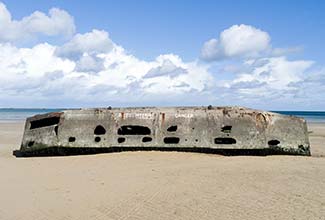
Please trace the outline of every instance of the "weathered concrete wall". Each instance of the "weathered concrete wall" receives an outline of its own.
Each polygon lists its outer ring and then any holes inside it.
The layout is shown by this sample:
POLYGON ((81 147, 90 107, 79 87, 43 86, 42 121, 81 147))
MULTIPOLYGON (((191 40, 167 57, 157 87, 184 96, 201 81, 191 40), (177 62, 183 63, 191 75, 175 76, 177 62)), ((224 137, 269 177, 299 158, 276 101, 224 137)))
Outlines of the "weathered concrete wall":
POLYGON ((307 127, 304 119, 296 117, 238 107, 213 107, 188 107, 166 108, 129 108, 95 109, 68 110, 61 112, 34 116, 26 120, 25 130, 20 153, 29 152, 52 147, 67 148, 94 148, 98 149, 109 148, 123 148, 134 147, 149 148, 210 149, 235 150, 265 150, 269 152, 286 153, 304 155, 310 155, 307 127))

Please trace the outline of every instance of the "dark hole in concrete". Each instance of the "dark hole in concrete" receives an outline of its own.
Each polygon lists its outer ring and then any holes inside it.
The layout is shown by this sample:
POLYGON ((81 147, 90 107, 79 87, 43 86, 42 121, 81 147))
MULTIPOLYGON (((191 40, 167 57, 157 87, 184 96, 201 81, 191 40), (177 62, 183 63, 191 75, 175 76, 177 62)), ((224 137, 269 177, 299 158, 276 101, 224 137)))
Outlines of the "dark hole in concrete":
POLYGON ((224 126, 221 128, 221 130, 222 132, 226 133, 230 133, 232 128, 232 126, 228 125, 224 126))
POLYGON ((214 144, 235 144, 236 142, 237 141, 233 138, 225 137, 226 138, 220 137, 219 138, 215 138, 214 142, 216 143, 214 144))
POLYGON ((34 145, 34 141, 29 141, 28 143, 28 147, 32 147, 34 145))
POLYGON ((60 119, 60 117, 48 117, 50 118, 45 118, 33 121, 30 122, 31 126, 30 124, 30 129, 34 129, 44 127, 55 125, 59 123, 60 119))
POLYGON ((71 142, 75 142, 76 138, 74 137, 69 137, 68 141, 71 142))
POLYGON ((57 137, 58 133, 58 126, 55 126, 54 130, 57 137))
POLYGON ((195 142, 198 142, 198 139, 195 139, 195 142))
POLYGON ((106 132, 105 128, 103 126, 99 125, 97 126, 96 127, 94 131, 94 134, 97 135, 104 135, 106 132))
POLYGON ((151 134, 151 130, 147 127, 146 126, 134 125, 124 125, 126 126, 121 126, 118 130, 118 134, 121 135, 149 135, 151 134))
POLYGON ((168 133, 169 132, 176 132, 177 130, 177 125, 174 125, 167 128, 168 133))
POLYGON ((169 144, 178 144, 180 140, 180 138, 176 137, 165 137, 164 139, 164 143, 169 144))
POLYGON ((270 140, 269 142, 268 140, 268 145, 271 146, 276 146, 281 143, 279 142, 281 141, 275 140, 270 140))
POLYGON ((99 137, 95 137, 94 141, 95 139, 95 142, 100 142, 101 140, 101 138, 99 137))
POLYGON ((122 143, 125 142, 126 139, 124 137, 120 137, 117 139, 118 143, 122 143))
POLYGON ((143 137, 142 140, 142 142, 151 142, 152 140, 152 138, 150 137, 143 137))

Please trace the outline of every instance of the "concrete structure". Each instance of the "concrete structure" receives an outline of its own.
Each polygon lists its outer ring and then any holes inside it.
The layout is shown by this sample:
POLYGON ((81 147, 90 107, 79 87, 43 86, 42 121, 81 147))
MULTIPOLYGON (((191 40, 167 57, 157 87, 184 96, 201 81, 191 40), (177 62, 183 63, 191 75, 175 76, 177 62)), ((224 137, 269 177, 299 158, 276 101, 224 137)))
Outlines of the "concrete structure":
POLYGON ((301 118, 239 107, 209 107, 185 107, 157 108, 153 107, 139 108, 120 108, 67 110, 62 112, 57 112, 34 116, 26 120, 25 130, 20 150, 13 152, 17 156, 55 155, 94 153, 124 150, 151 150, 155 149, 162 150, 184 150, 204 152, 212 152, 235 155, 240 154, 283 154, 310 155, 310 151, 306 121, 301 118))

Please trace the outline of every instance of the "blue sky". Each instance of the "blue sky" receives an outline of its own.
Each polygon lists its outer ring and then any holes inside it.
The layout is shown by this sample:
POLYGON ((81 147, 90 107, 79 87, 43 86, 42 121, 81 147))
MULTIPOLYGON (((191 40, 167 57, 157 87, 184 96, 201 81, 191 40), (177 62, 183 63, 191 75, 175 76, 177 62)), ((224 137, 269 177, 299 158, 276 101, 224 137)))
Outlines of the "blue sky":
MULTIPOLYGON (((24 55, 20 61, 1 68, 18 77, 3 76, 3 81, 13 85, 0 87, 6 95, 0 96, 0 107, 67 107, 104 106, 107 102, 114 106, 141 105, 244 105, 257 108, 287 110, 324 110, 325 95, 321 95, 325 86, 324 46, 325 32, 325 1, 170 1, 74 1, 25 1, 1 1, 11 15, 11 20, 19 21, 29 28, 23 31, 15 30, 0 40, 1 45, 9 45, 17 49, 34 48, 39 44, 39 50, 52 53, 54 62, 65 63, 63 69, 48 68, 49 72, 45 72, 46 66, 39 68, 37 63, 29 64, 24 55), (36 10, 48 17, 50 8, 58 8, 68 14, 65 21, 60 23, 61 27, 44 17, 36 19, 52 23, 54 32, 43 27, 38 26, 29 19, 27 23, 23 23, 24 18, 31 16, 36 10), (78 49, 78 57, 66 54, 68 49, 83 43, 76 40, 76 35, 85 35, 90 32, 92 37, 108 35, 99 47, 78 49), (69 94, 68 90, 56 94, 52 89, 53 85, 64 88, 69 85, 71 78, 83 91, 73 90, 82 94, 80 98, 75 98, 69 94), (248 33, 252 36, 238 46, 243 49, 235 51, 225 50, 233 45, 228 44, 236 41, 235 36, 248 33), (21 83, 13 83, 22 80, 26 82, 30 81, 34 88, 27 88, 21 83), (106 89, 103 99, 96 98, 100 89, 106 89), (25 77, 18 63, 25 63, 24 71, 25 77), (225 30, 228 34, 222 43, 222 34, 225 30), (256 47, 248 43, 255 41, 261 43, 256 47), (202 55, 203 48, 210 54, 202 55), (34 70, 40 71, 37 76, 33 75, 34 70), (28 31, 28 38, 24 37, 24 31, 28 31), (118 71, 127 71, 128 75, 124 75, 118 71), (90 63, 94 68, 84 68, 90 63), (90 81, 92 86, 86 85, 85 81, 90 81), (161 92, 165 85, 169 90, 161 92), (23 96, 34 92, 35 96, 23 96), (97 49, 104 45, 106 50, 97 49), (46 86, 42 85, 41 80, 45 80, 46 86), (11 70, 13 65, 17 65, 15 70, 11 70), (123 86, 115 88, 120 82, 123 86), (94 29, 102 32, 94 33, 94 29), (122 48, 124 52, 120 52, 118 48, 122 48), (121 60, 115 60, 118 55, 121 60), (114 85, 109 84, 114 81, 114 85)), ((22 26, 15 26, 12 21, 10 28, 23 29, 22 26)), ((8 56, 16 56, 24 52, 12 53, 8 56)), ((81 36, 81 40, 90 39, 81 36)))
POLYGON ((136 55, 145 59, 151 59, 163 53, 175 53, 180 55, 186 60, 191 60, 197 57, 203 42, 215 36, 220 32, 234 24, 248 24, 267 31, 272 37, 272 44, 277 47, 288 46, 302 46, 304 50, 303 56, 318 61, 323 61, 325 57, 323 42, 325 38, 325 2, 320 0, 316 1, 279 0, 267 1, 252 0, 248 1, 217 1, 213 0, 199 1, 190 0, 136 1, 105 1, 85 1, 81 2, 76 0, 62 1, 51 1, 35 0, 31 1, 3 0, 11 12, 14 18, 18 19, 30 14, 36 10, 47 11, 52 7, 59 7, 69 12, 74 17, 77 28, 77 32, 84 33, 94 28, 107 30, 114 41, 122 45, 136 55))

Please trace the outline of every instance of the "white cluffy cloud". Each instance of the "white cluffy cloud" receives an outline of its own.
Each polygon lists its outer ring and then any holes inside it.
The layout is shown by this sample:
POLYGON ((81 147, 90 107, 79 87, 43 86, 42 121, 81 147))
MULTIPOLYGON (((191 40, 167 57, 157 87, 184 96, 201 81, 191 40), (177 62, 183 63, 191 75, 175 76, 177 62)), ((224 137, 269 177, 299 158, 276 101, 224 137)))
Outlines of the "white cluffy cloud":
POLYGON ((201 52, 201 57, 206 60, 217 60, 226 58, 237 57, 252 57, 256 56, 270 48, 270 37, 267 32, 265 32, 252 26, 242 24, 240 25, 234 25, 220 33, 219 39, 211 39, 203 44, 201 52))
POLYGON ((282 109, 288 106, 300 107, 305 109, 306 104, 325 107, 324 103, 325 73, 324 68, 317 67, 313 61, 305 60, 290 60, 285 54, 300 51, 301 47, 271 48, 269 34, 252 26, 246 25, 234 25, 220 33, 219 38, 207 41, 202 48, 201 58, 212 62, 204 62, 200 59, 185 62, 180 56, 172 53, 159 55, 151 60, 143 60, 131 54, 121 46, 111 40, 108 33, 104 30, 95 29, 89 32, 73 34, 75 29, 72 16, 60 9, 51 9, 48 16, 41 12, 36 12, 18 21, 12 19, 10 13, 4 4, 0 3, 0 107, 81 107, 85 106, 174 105, 242 105, 270 109, 282 109), (29 47, 18 47, 16 41, 34 37, 39 35, 51 35, 63 36, 72 35, 61 45, 55 45, 47 43, 39 43, 29 47))
POLYGON ((208 88, 212 86, 213 78, 208 71, 208 66, 195 61, 191 62, 184 62, 179 56, 172 54, 161 55, 152 61, 141 60, 126 52, 124 48, 112 42, 107 32, 100 30, 94 30, 84 34, 76 34, 72 39, 61 46, 54 46, 46 43, 38 44, 31 48, 19 48, 9 43, 0 44, 0 103, 4 104, 18 103, 22 106, 32 103, 38 105, 65 105, 69 106, 88 105, 99 105, 115 103, 135 103, 139 102, 158 103, 164 98, 169 97, 169 102, 177 100, 180 96, 185 95, 189 92, 196 94, 202 93, 208 88))
POLYGON ((31 15, 24 17, 20 20, 13 20, 10 13, 4 4, 0 1, 0 42, 16 42, 20 40, 24 40, 30 38, 40 35, 51 36, 62 35, 66 36, 70 36, 74 34, 75 31, 74 18, 65 11, 57 8, 51 8, 46 16, 43 12, 35 11, 31 15))
POLYGON ((71 58, 76 58, 80 57, 83 53, 92 54, 105 53, 110 52, 113 48, 114 44, 113 43, 109 37, 108 33, 102 30, 91 30, 93 31, 88 33, 82 34, 76 34, 70 41, 66 43, 62 46, 58 48, 56 52, 58 56, 61 56, 71 58))
MULTIPOLYGON (((271 58, 260 58, 255 60, 251 60, 247 61, 244 65, 244 71, 239 73, 235 79, 231 81, 230 86, 236 87, 240 89, 239 92, 256 94, 256 92, 260 91, 274 91, 276 90, 280 91, 291 90, 293 89, 292 84, 301 81, 305 78, 305 74, 308 69, 312 66, 313 62, 311 61, 300 60, 290 61, 285 57, 273 57, 271 58), (245 66, 248 67, 246 72, 245 70, 245 66), (239 86, 244 85, 246 86, 239 86)), ((266 94, 262 92, 261 95, 266 94)))

